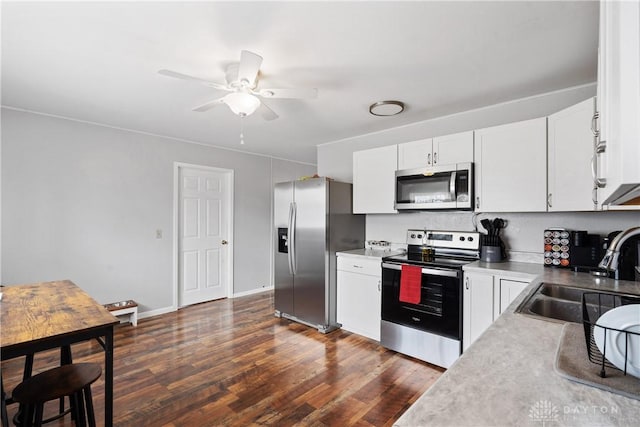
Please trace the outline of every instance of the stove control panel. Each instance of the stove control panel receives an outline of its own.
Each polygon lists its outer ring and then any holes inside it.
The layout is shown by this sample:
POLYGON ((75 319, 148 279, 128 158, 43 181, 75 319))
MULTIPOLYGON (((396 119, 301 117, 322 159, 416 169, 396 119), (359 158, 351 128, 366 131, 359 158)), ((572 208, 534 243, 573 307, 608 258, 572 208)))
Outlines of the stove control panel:
POLYGON ((407 230, 407 245, 422 245, 434 247, 445 248, 463 249, 478 250, 480 246, 479 232, 442 231, 430 230, 407 230))

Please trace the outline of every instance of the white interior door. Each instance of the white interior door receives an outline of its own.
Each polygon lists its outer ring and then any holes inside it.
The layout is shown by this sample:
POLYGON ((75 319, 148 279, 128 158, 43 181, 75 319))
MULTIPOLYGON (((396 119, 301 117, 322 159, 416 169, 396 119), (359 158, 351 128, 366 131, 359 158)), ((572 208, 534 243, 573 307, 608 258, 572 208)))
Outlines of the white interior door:
POLYGON ((231 246, 230 242, 231 230, 232 171, 225 170, 184 167, 179 167, 179 200, 178 219, 179 239, 178 257, 179 307, 226 297, 230 291, 230 262, 231 246))

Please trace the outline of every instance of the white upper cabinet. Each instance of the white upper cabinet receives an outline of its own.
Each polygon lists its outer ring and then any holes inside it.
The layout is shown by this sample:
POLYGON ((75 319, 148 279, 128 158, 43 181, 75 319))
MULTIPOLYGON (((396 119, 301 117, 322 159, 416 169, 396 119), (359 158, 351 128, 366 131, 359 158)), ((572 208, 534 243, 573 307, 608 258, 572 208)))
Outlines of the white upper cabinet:
POLYGON ((591 129, 592 118, 595 112, 595 99, 591 98, 580 103, 548 116, 548 211, 589 211, 595 208, 594 199, 592 170, 591 163, 594 151, 594 135, 591 129))
POLYGON ((421 168, 425 168, 433 166, 433 141, 432 137, 427 139, 414 141, 403 143, 398 145, 398 162, 397 166, 398 170, 421 168))
POLYGON ((546 117, 478 130, 475 133, 475 158, 476 198, 475 211, 480 212, 532 212, 547 211, 547 187, 546 166, 547 158, 546 135, 546 117))
POLYGON ((454 134, 409 142, 398 145, 398 170, 420 168, 427 168, 433 166, 460 163, 473 162, 473 131, 454 134))
POLYGON ((443 165, 448 164, 474 162, 474 131, 466 132, 442 136, 433 138, 433 157, 436 162, 443 165))
POLYGON ((620 204, 640 196, 640 107, 640 1, 600 1, 600 32, 598 78, 598 108, 599 116, 598 125, 599 135, 597 173, 602 188, 598 189, 598 202, 604 204, 620 204))
POLYGON ((395 173, 397 165, 397 144, 368 150, 353 152, 353 213, 359 214, 374 213, 397 213, 394 208, 395 190, 395 173))

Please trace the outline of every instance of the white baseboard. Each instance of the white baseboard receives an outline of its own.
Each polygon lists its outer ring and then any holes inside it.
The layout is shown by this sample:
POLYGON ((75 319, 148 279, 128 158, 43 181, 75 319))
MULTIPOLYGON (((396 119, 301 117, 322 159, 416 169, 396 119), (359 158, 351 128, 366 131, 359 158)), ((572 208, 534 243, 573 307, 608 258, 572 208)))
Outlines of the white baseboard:
POLYGON ((177 311, 177 307, 170 306, 168 307, 138 313, 138 319, 141 319, 168 313, 177 311))
POLYGON ((255 294, 264 292, 271 291, 273 290, 273 286, 264 286, 266 287, 259 288, 252 290, 235 293, 230 297, 232 298, 236 298, 255 294))
MULTIPOLYGON (((142 319, 154 316, 168 313, 177 311, 179 309, 176 307, 171 306, 163 308, 138 313, 138 319, 142 319)), ((259 288, 252 290, 236 293, 235 293, 229 298, 236 298, 255 294, 265 292, 272 291, 274 286, 267 286, 265 287, 259 288)))

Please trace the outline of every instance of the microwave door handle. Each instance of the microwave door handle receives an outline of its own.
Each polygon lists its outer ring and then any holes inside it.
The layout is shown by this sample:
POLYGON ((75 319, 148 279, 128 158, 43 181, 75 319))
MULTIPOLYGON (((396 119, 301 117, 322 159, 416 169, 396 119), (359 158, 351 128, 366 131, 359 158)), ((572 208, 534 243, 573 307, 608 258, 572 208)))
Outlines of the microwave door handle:
POLYGON ((451 174, 449 186, 450 196, 451 201, 454 202, 456 201, 456 176, 457 172, 452 170, 451 174))

